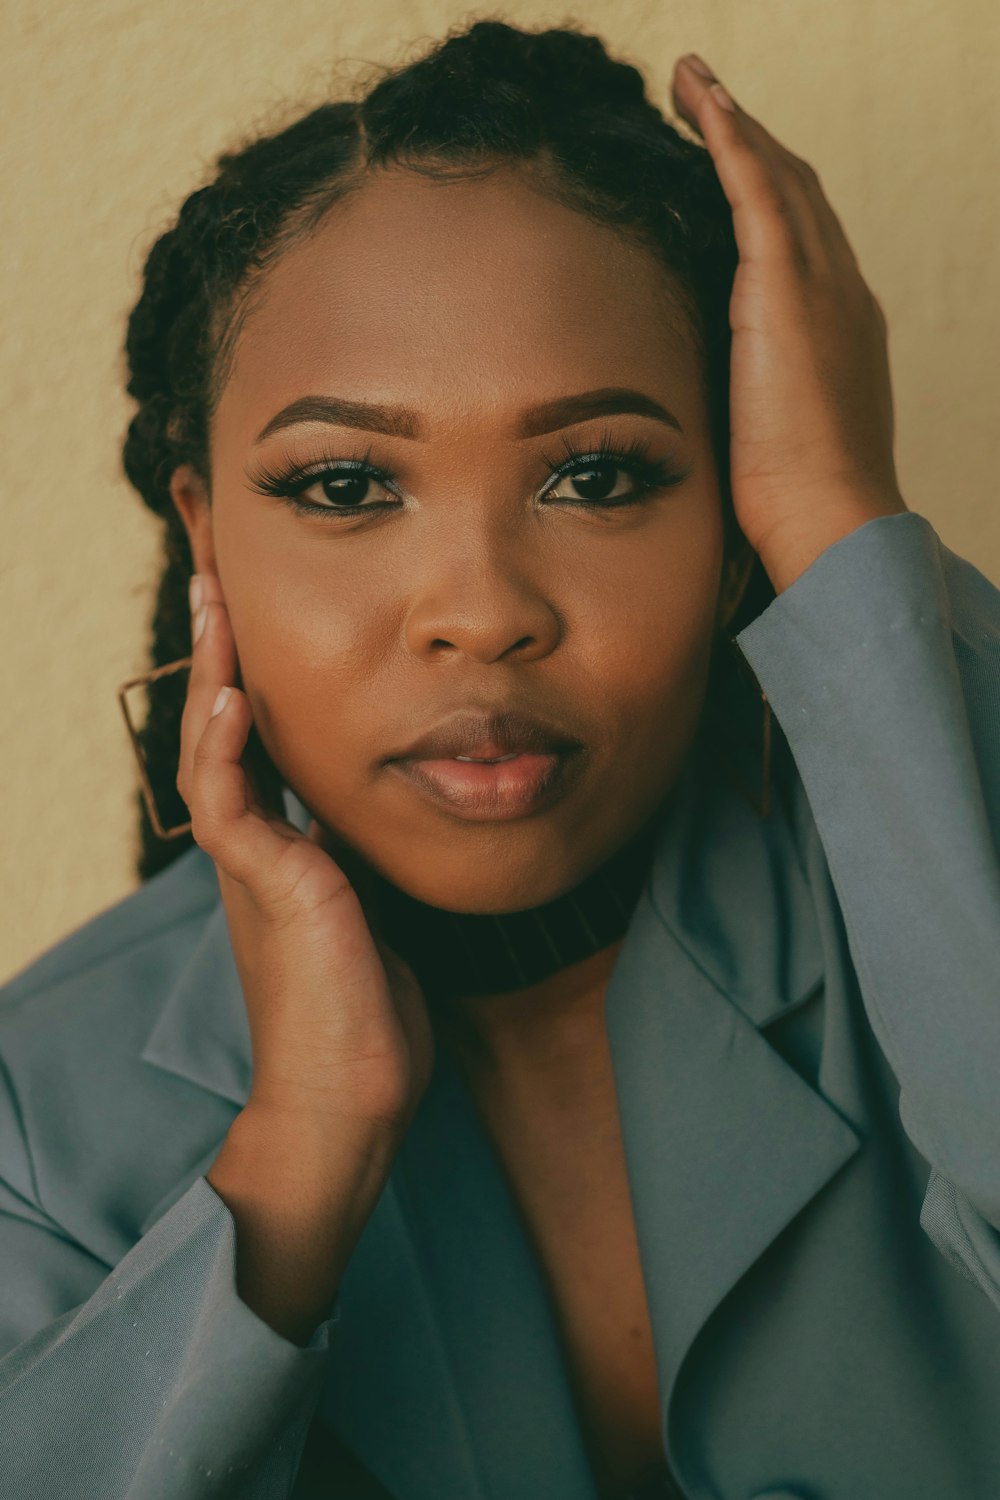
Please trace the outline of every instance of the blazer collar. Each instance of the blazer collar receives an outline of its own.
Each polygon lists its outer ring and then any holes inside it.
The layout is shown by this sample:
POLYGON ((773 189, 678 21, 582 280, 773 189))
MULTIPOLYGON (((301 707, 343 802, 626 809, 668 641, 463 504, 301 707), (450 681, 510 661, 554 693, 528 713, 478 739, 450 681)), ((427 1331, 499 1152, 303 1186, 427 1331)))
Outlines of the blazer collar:
MULTIPOLYGON (((772 1241, 859 1148, 859 1133, 767 1040, 761 1029, 814 995, 825 979, 821 932, 802 861, 803 840, 813 835, 804 793, 761 820, 729 782, 691 762, 663 824, 649 880, 625 937, 606 995, 606 1018, 639 1245, 656 1348, 668 1459, 683 1478, 685 1438, 670 1425, 671 1400, 687 1353, 712 1312, 772 1241)), ((441 1054, 435 1075, 344 1276, 321 1415, 372 1472, 404 1500, 461 1492, 474 1500, 520 1490, 562 1500, 596 1500, 551 1304, 498 1161, 456 1068, 441 1054)), ((142 1053, 144 1061, 243 1106, 251 1083, 250 1035, 222 904, 218 902, 164 1003, 142 1053)), ((150 1225, 215 1157, 217 1139, 146 1219, 150 1225)), ((309 815, 289 791, 289 816, 304 830, 309 815)))

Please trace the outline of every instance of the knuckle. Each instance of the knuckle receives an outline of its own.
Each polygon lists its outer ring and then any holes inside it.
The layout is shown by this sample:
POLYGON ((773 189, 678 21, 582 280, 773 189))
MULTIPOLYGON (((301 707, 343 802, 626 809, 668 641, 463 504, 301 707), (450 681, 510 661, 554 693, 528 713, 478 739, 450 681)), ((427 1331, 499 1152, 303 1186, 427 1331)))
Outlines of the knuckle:
POLYGON ((817 291, 817 280, 823 276, 822 268, 817 269, 798 235, 792 231, 790 224, 783 242, 783 259, 782 263, 798 285, 807 290, 817 291))
POLYGON ((207 816, 204 806, 191 807, 192 836, 203 848, 211 839, 212 820, 207 816))
POLYGON ((792 224, 794 215, 793 204, 791 196, 779 181, 772 179, 762 189, 763 206, 767 212, 786 223, 792 224))
POLYGON ((207 807, 200 806, 191 810, 191 834, 195 841, 203 850, 214 858, 220 851, 221 822, 207 807))

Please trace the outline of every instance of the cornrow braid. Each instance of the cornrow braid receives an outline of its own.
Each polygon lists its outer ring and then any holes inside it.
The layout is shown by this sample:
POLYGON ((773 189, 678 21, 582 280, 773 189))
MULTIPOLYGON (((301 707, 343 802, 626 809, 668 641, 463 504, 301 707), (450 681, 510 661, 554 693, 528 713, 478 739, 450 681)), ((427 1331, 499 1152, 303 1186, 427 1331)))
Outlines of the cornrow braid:
MULTIPOLYGON (((648 98, 640 71, 610 56, 601 40, 574 25, 531 32, 497 20, 479 20, 465 29, 454 28, 424 55, 400 67, 378 69, 362 97, 325 103, 285 127, 218 156, 212 181, 193 192, 146 256, 141 294, 128 320, 125 344, 129 395, 138 403, 123 444, 123 470, 147 506, 164 521, 164 559, 151 620, 149 655, 151 668, 190 654, 192 646, 187 589, 193 565, 186 532, 169 492, 171 474, 187 463, 208 483, 210 422, 229 370, 243 316, 257 283, 287 248, 313 228, 334 204, 361 189, 372 170, 394 163, 436 177, 475 175, 505 162, 523 162, 549 196, 652 249, 662 260, 697 342, 729 548, 741 539, 729 495, 728 363, 730 343, 728 307, 738 256, 729 208, 706 147, 681 135, 648 98)), ((190 816, 175 786, 185 683, 177 673, 156 682, 140 737, 160 818, 171 824, 190 816)), ((138 875, 143 881, 191 847, 191 836, 159 840, 138 791, 139 830, 138 875)), ((775 596, 759 559, 730 629, 736 631, 775 596)))

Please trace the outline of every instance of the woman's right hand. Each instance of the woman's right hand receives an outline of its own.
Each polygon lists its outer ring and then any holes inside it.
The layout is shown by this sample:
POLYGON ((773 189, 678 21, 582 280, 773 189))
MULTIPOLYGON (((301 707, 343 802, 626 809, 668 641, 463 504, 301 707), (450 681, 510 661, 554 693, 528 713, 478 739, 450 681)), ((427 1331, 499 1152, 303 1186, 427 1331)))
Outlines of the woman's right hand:
POLYGON ((314 819, 305 835, 285 818, 283 807, 266 806, 260 784, 241 762, 253 722, 248 695, 237 687, 238 658, 220 583, 216 575, 202 572, 203 630, 192 646, 192 664, 183 714, 177 787, 191 813, 193 839, 214 860, 249 1022, 253 1059, 249 1104, 269 1113, 373 1129, 401 1139, 429 1083, 434 1061, 433 1036, 422 993, 411 969, 391 950, 375 941, 354 887, 320 842, 322 831, 314 819), (223 709, 213 715, 213 708, 223 687, 232 689, 223 709))

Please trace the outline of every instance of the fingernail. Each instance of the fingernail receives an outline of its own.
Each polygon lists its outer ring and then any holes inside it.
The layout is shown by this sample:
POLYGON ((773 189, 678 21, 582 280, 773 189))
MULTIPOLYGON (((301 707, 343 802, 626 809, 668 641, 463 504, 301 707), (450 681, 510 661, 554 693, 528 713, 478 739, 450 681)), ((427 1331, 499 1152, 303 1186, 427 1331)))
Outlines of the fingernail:
POLYGON ((219 691, 216 698, 211 712, 210 717, 216 716, 226 705, 232 692, 231 686, 223 686, 219 691))
POLYGON ((189 582, 189 599, 191 611, 193 615, 200 607, 202 603, 202 595, 203 591, 201 578, 198 573, 193 573, 189 582))
POLYGON ((710 87, 709 92, 720 106, 724 109, 730 112, 735 112, 735 105, 733 100, 724 87, 719 83, 715 83, 710 87))
POLYGON ((714 80, 716 75, 697 54, 691 53, 684 56, 682 61, 686 63, 690 68, 701 76, 709 80, 714 80))
POLYGON ((207 605, 202 605, 195 616, 193 632, 193 637, 194 643, 198 641, 204 629, 207 617, 207 605))

